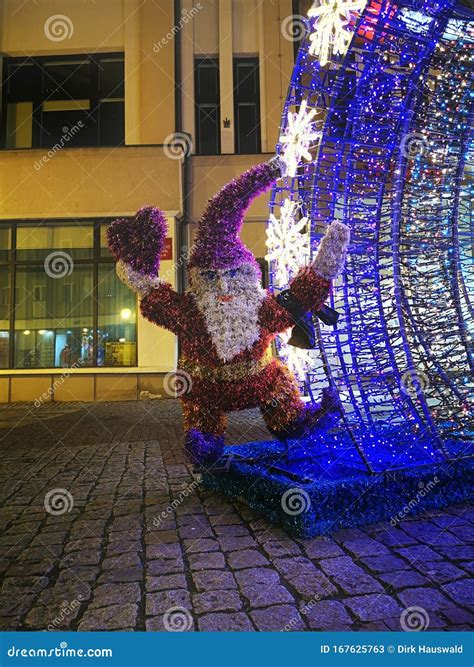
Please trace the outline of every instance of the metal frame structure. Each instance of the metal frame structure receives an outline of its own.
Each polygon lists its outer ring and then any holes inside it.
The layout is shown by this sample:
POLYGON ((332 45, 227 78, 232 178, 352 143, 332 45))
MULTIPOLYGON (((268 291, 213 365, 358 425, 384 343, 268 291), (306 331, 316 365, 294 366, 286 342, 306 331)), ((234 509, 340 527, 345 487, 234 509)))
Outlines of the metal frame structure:
MULTIPOLYGON (((344 312, 336 329, 318 326, 318 345, 303 381, 315 396, 327 382, 338 386, 345 410, 339 437, 349 437, 366 469, 371 473, 457 459, 469 455, 469 439, 473 432, 468 401, 473 388, 471 339, 468 324, 473 309, 469 299, 469 263, 472 259, 473 109, 474 12, 450 0, 369 0, 363 12, 353 20, 353 39, 346 55, 333 57, 325 68, 308 51, 314 21, 308 20, 306 36, 301 43, 282 117, 281 132, 286 128, 288 113, 306 100, 309 109, 315 109, 322 135, 309 163, 300 166, 297 176, 279 183, 273 190, 270 209, 276 217, 286 197, 301 202, 301 215, 308 215, 313 253, 328 221, 339 219, 351 227, 351 245, 345 274, 335 287, 331 305, 344 312)), ((283 287, 272 280, 275 267, 270 266, 270 283, 275 290, 283 287)))

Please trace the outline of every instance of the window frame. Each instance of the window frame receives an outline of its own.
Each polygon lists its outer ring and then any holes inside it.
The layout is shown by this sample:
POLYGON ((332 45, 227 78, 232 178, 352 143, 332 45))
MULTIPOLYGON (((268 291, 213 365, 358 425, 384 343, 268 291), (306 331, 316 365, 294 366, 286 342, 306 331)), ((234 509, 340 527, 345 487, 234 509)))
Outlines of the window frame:
MULTIPOLYGON (((110 52, 42 56, 8 57, 3 58, 1 95, 2 95, 0 137, 0 150, 28 150, 51 149, 51 146, 43 146, 41 143, 42 117, 43 112, 42 105, 51 98, 41 92, 43 65, 49 62, 88 61, 90 73, 89 90, 90 109, 89 114, 92 118, 95 129, 95 143, 74 146, 78 148, 91 148, 125 146, 125 121, 120 141, 115 144, 100 144, 100 106, 105 103, 100 103, 100 62, 115 59, 122 59, 124 64, 123 99, 123 113, 125 119, 125 52, 110 52), (23 63, 32 63, 35 72, 32 83, 32 138, 30 147, 18 148, 7 148, 7 108, 11 100, 8 94, 8 67, 12 64, 21 64, 23 63)), ((121 100, 121 95, 117 98, 109 98, 116 101, 121 100)))
POLYGON ((134 365, 126 366, 109 366, 97 364, 98 356, 99 290, 98 278, 100 266, 116 264, 114 258, 102 252, 101 243, 101 226, 110 224, 116 217, 110 217, 98 218, 94 216, 84 218, 41 220, 30 219, 0 220, 0 227, 10 229, 10 257, 4 260, 0 259, 0 267, 8 267, 10 272, 9 277, 9 330, 8 367, 0 369, 4 372, 21 370, 27 372, 31 370, 42 371, 58 370, 59 367, 54 366, 50 368, 28 368, 15 366, 15 330, 17 272, 18 268, 37 266, 44 266, 44 260, 17 259, 17 231, 20 226, 26 224, 49 227, 55 225, 59 227, 67 223, 72 223, 92 225, 93 229, 93 245, 91 258, 82 259, 74 259, 74 265, 88 266, 92 268, 92 279, 93 283, 92 298, 93 357, 92 366, 87 366, 86 370, 93 371, 100 369, 123 369, 136 368, 138 363, 138 315, 134 324, 135 333, 136 357, 134 365))
POLYGON ((196 146, 195 147, 197 155, 221 155, 221 127, 220 129, 221 117, 220 86, 220 69, 219 58, 215 56, 196 56, 193 63, 194 69, 194 99, 196 146), (217 117, 217 148, 215 153, 207 153, 201 151, 201 130, 199 120, 199 111, 207 106, 212 106, 216 109, 217 117), (206 100, 202 100, 198 94, 198 88, 197 81, 199 66, 204 63, 211 64, 215 66, 217 74, 217 91, 215 99, 211 101, 206 100))
POLYGON ((234 148, 235 154, 252 155, 256 155, 261 154, 262 145, 261 138, 260 82, 260 62, 258 56, 233 56, 234 104, 234 122, 235 134, 234 138, 235 142, 234 148), (245 106, 255 105, 255 114, 257 121, 256 130, 257 140, 255 153, 241 152, 240 148, 239 115, 238 111, 240 105, 245 106), (256 95, 255 99, 245 99, 245 95, 242 99, 238 94, 237 77, 237 72, 239 64, 253 65, 256 77, 256 95))

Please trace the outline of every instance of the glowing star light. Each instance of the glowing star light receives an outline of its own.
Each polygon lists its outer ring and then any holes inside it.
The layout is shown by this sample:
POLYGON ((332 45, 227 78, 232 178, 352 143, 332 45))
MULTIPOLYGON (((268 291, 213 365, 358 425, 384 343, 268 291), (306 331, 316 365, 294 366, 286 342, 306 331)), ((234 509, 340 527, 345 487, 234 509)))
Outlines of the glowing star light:
POLYGON ((287 166, 286 175, 291 177, 295 176, 298 167, 303 157, 308 161, 312 159, 309 149, 312 144, 321 137, 321 133, 315 130, 314 118, 317 112, 314 109, 307 111, 307 101, 303 99, 298 112, 289 112, 287 117, 288 123, 286 128, 279 140, 283 146, 281 156, 287 166))
POLYGON ((306 216, 295 221, 295 217, 299 208, 299 203, 290 199, 286 199, 281 209, 279 220, 272 212, 270 216, 270 223, 267 228, 267 238, 266 243, 268 250, 267 261, 275 264, 274 281, 276 286, 281 287, 286 286, 294 274, 308 261, 310 253, 308 235, 302 232, 309 221, 306 216))
POLYGON ((342 55, 346 52, 351 41, 352 33, 348 27, 350 22, 352 13, 363 10, 366 4, 366 0, 320 0, 318 5, 313 6, 308 13, 309 18, 317 17, 313 31, 310 37, 311 44, 309 48, 309 54, 318 57, 322 67, 328 63, 331 54, 342 55))

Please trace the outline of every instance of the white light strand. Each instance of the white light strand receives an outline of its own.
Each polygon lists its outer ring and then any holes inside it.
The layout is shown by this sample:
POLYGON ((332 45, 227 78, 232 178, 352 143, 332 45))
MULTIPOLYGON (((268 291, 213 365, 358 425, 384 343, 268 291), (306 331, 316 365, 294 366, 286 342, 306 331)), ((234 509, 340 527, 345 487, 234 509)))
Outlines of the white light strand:
POLYGON ((332 54, 341 55, 346 53, 352 38, 352 33, 349 27, 352 13, 364 10, 367 0, 320 0, 307 12, 310 18, 317 17, 310 40, 309 54, 318 57, 321 66, 327 65, 332 54))

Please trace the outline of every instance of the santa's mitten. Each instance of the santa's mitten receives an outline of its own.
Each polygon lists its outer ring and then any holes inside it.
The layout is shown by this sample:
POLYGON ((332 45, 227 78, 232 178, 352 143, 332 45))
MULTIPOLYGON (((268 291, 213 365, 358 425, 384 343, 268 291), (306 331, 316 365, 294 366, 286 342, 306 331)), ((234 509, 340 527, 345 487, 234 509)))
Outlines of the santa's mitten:
POLYGON ((154 207, 148 206, 140 209, 134 218, 117 219, 107 228, 107 239, 110 251, 116 260, 126 265, 133 271, 146 276, 156 276, 159 266, 160 258, 164 245, 168 227, 166 219, 162 211, 154 207))

